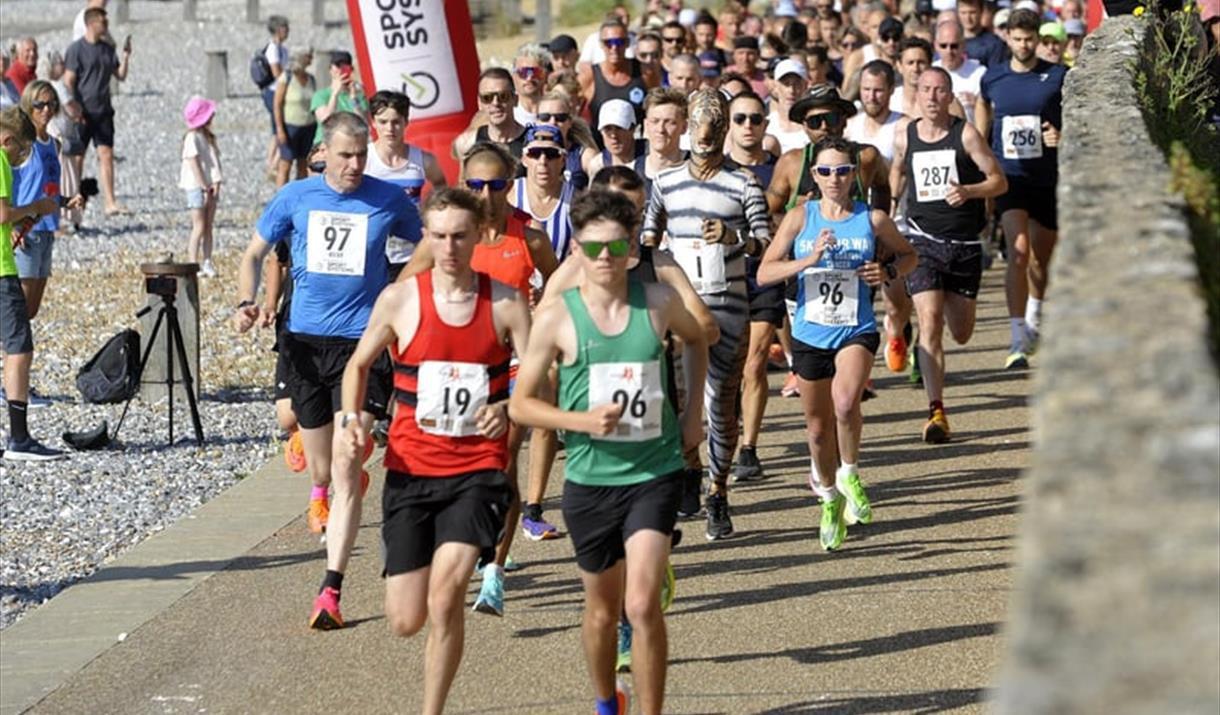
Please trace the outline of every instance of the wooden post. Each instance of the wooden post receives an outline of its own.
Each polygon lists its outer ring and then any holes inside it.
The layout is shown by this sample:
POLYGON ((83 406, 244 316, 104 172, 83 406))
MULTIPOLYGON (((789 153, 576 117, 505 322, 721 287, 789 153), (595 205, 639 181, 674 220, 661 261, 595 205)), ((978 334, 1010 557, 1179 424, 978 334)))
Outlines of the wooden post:
POLYGON ((331 78, 330 72, 331 54, 331 50, 319 50, 315 49, 313 53, 314 60, 312 73, 319 88, 330 86, 331 78))
POLYGON ((217 101, 223 100, 227 95, 228 84, 227 51, 207 51, 206 80, 206 96, 211 99, 217 101))
POLYGON ((537 43, 547 43, 551 39, 552 25, 551 3, 550 0, 536 0, 535 23, 535 35, 537 43))
POLYGON ((129 22, 130 16, 129 0, 116 0, 114 11, 114 22, 121 25, 129 22))
POLYGON ((312 0, 311 17, 313 26, 323 26, 325 23, 325 0, 312 0))
POLYGON ((260 22, 259 13, 259 0, 246 0, 246 20, 247 22, 256 24, 260 22))
POLYGON ((196 21, 197 17, 197 0, 183 0, 183 20, 190 22, 196 21))

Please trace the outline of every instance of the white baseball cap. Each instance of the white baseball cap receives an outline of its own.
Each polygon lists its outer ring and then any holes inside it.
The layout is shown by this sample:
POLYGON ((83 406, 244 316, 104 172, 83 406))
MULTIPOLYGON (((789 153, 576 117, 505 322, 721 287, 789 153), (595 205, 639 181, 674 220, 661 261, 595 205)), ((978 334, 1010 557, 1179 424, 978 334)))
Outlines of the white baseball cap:
POLYGON ((787 58, 776 64, 772 75, 775 80, 778 80, 789 74, 796 74, 807 81, 808 77, 808 69, 804 63, 795 59, 787 58))
POLYGON ((1020 9, 1029 10, 1038 14, 1041 16, 1041 12, 1037 3, 1032 0, 1021 0, 1014 5, 1014 9, 1020 9))
POLYGON ((614 126, 624 129, 632 129, 636 124, 636 117, 634 107, 627 101, 620 99, 609 99, 600 106, 598 117, 598 131, 608 126, 614 126))
POLYGON ((933 8, 938 12, 951 11, 956 9, 957 4, 957 0, 933 0, 933 8))

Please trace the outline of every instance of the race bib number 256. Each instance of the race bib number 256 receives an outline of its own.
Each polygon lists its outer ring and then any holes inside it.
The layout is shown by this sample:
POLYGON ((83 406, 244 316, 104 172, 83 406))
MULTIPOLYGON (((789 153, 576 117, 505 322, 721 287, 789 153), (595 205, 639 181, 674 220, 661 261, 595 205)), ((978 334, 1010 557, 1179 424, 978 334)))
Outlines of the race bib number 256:
POLYGON ((326 211, 310 211, 307 232, 307 271, 312 273, 353 276, 364 276, 368 231, 368 215, 326 211))
POLYGON ((1003 117, 1001 125, 1003 158, 1016 160, 1041 158, 1043 154, 1041 119, 1036 115, 1012 115, 1003 117))

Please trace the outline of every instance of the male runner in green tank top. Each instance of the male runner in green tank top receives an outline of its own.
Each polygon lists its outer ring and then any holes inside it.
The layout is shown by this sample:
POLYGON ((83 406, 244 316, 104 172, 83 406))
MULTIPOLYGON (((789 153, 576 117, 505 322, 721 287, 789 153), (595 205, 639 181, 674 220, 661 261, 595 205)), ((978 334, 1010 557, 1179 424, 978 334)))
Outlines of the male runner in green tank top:
POLYGON ((582 638, 600 715, 626 714, 625 694, 615 686, 616 624, 624 611, 634 627, 632 671, 643 714, 662 711, 668 644, 659 595, 681 488, 683 443, 696 446, 703 438, 701 391, 689 391, 680 425, 668 400, 663 337, 668 329, 683 339, 693 384, 703 384, 707 367, 707 335, 670 286, 627 280, 627 260, 638 214, 632 203, 621 195, 595 190, 576 199, 571 210, 575 248, 584 272, 584 281, 535 313, 536 327, 523 359, 510 406, 510 417, 521 425, 567 431, 563 514, 572 539, 586 594, 582 638), (550 365, 559 360, 559 407, 538 398, 550 365))

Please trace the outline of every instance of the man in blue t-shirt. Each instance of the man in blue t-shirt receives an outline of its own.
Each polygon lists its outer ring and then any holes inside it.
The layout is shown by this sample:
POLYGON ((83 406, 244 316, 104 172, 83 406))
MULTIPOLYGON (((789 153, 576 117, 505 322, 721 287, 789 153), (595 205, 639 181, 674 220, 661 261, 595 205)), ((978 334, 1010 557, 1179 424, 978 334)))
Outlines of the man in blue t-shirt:
MULTIPOLYGON (((341 414, 341 381, 350 356, 369 321, 373 304, 388 281, 388 265, 384 252, 390 234, 417 243, 422 235, 419 212, 400 187, 364 174, 368 149, 368 127, 358 115, 336 111, 323 124, 324 174, 285 185, 266 207, 242 259, 234 324, 239 332, 246 332, 260 317, 256 298, 262 262, 275 243, 289 242, 294 303, 279 348, 288 353, 288 391, 298 423, 313 487, 308 518, 310 530, 327 533, 327 573, 321 589, 327 594, 338 594, 358 527, 363 487, 357 487, 361 464, 335 456, 335 504, 327 500, 331 478, 333 423, 360 419, 367 432, 374 419, 385 419, 393 381, 387 356, 373 366, 361 413, 341 414)), ((343 626, 334 595, 324 604, 321 592, 310 620, 312 627, 330 628, 343 626)))
POLYGON ((1063 82, 1067 69, 1044 61, 1036 56, 1041 20, 1035 12, 1015 9, 1009 17, 1008 45, 1012 56, 1007 63, 990 67, 983 77, 975 111, 976 127, 987 137, 1008 181, 1008 192, 996 199, 996 212, 1000 216, 1007 247, 1006 291, 1012 341, 1005 368, 1018 369, 1028 367, 1028 356, 1036 346, 1042 299, 1046 292, 1049 264, 1057 238, 1056 186, 1057 182, 1057 148, 1060 136, 1063 82))

